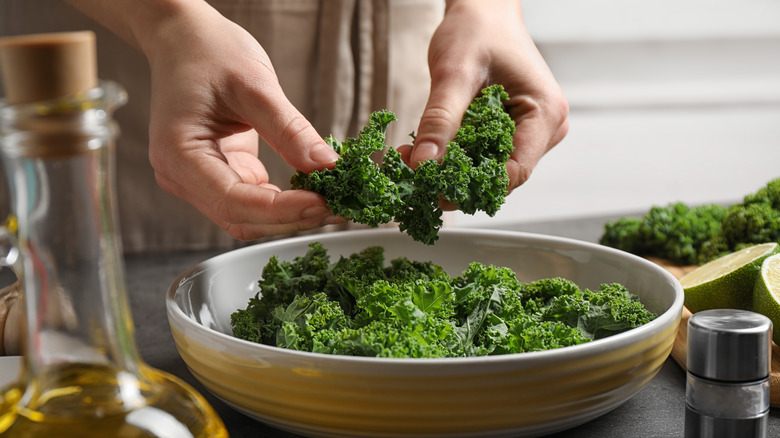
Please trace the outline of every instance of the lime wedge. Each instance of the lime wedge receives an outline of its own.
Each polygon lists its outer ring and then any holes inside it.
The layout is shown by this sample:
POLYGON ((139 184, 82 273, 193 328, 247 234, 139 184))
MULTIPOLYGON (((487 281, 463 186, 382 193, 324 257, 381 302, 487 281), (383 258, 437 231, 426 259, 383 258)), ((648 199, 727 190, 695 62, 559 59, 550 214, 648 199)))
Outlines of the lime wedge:
POLYGON ((773 338, 774 342, 780 344, 780 254, 775 254, 765 259, 762 264, 760 274, 756 280, 755 285, 753 298, 754 310, 768 317, 773 322, 773 338))
POLYGON ((753 292, 755 283, 761 269, 762 262, 769 256, 778 252, 778 243, 774 242, 754 245, 711 261, 690 272, 680 279, 685 295, 684 305, 693 313, 703 310, 717 308, 728 308, 752 310, 753 292))

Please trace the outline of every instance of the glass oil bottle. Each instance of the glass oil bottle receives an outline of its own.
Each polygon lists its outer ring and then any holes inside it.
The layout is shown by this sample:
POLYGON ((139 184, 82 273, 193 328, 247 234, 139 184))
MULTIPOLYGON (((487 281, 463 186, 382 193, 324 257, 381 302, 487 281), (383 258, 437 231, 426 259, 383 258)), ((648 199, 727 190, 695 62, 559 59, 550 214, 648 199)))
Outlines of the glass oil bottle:
POLYGON ((26 319, 24 331, 22 369, 18 382, 0 390, 0 435, 7 437, 124 437, 219 438, 228 436, 221 420, 199 393, 177 378, 142 362, 136 347, 126 291, 114 193, 114 151, 117 126, 112 115, 126 100, 125 92, 117 83, 96 80, 94 55, 94 34, 88 32, 9 37, 0 42, 0 59, 7 99, 0 102, 0 152, 11 195, 11 211, 19 224, 14 243, 20 257, 14 262, 11 251, 5 255, 5 263, 12 264, 22 285, 26 319))

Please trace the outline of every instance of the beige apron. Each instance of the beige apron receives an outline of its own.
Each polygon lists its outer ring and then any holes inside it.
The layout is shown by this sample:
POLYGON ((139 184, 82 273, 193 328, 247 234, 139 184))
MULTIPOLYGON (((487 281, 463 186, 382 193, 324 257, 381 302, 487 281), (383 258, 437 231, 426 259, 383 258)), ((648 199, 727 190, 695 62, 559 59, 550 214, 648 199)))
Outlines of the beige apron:
MULTIPOLYGON (((254 35, 270 56, 288 98, 310 120, 321 135, 353 136, 366 124, 370 112, 387 108, 398 115, 399 121, 391 125, 388 141, 393 147, 410 142, 408 134, 416 129, 427 98, 430 80, 427 65, 427 47, 432 33, 443 15, 443 0, 215 0, 210 3, 227 17, 242 26, 254 35)), ((115 114, 122 130, 117 153, 117 188, 123 246, 127 253, 229 248, 241 245, 187 203, 163 191, 157 186, 147 157, 150 77, 147 63, 141 54, 60 0, 0 0, 0 35, 91 29, 98 34, 99 76, 122 84, 128 90, 129 102, 115 114)), ((288 188, 293 169, 266 145, 261 144, 260 156, 271 176, 271 181, 283 188, 288 188)), ((0 182, 0 219, 9 211, 4 176, 0 182)))

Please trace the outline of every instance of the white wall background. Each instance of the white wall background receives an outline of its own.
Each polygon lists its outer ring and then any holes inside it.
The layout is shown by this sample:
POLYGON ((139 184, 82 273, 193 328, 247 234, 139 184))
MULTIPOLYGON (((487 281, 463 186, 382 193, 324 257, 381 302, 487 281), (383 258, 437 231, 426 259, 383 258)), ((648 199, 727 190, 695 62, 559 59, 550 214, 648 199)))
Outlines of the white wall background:
POLYGON ((650 206, 679 201, 695 204, 711 202, 735 202, 780 175, 780 0, 657 0, 652 2, 628 0, 524 0, 523 5, 528 28, 568 97, 571 108, 569 135, 539 163, 530 181, 513 193, 497 216, 449 214, 447 224, 457 226, 498 226, 510 223, 535 222, 577 216, 596 216, 648 210, 650 206))

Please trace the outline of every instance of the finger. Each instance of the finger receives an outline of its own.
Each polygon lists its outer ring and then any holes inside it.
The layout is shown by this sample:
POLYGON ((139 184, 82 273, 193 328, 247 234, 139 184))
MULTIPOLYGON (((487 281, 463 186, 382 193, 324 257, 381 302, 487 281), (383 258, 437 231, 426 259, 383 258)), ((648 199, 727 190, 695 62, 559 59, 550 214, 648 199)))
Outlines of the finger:
MULTIPOLYGON (((412 145, 401 145, 397 149, 400 154, 403 161, 408 165, 412 150, 412 145)), ((457 204, 447 201, 440 197, 439 201, 439 205, 443 210, 448 211, 452 211, 458 208, 457 204)))
POLYGON ((265 83, 253 84, 245 94, 240 104, 241 110, 247 120, 271 147, 275 150, 290 164, 297 169, 307 173, 312 171, 332 167, 339 156, 323 139, 309 122, 289 101, 278 84, 272 79, 267 79, 265 83))
POLYGON ((330 224, 347 222, 346 220, 333 216, 322 197, 315 193, 301 190, 293 191, 282 191, 277 187, 269 184, 256 185, 239 182, 227 188, 223 195, 218 194, 219 190, 199 190, 182 179, 171 179, 159 174, 157 183, 166 190, 190 203, 212 221, 227 231, 235 238, 241 240, 251 240, 268 236, 312 229, 330 224))
MULTIPOLYGON (((326 225, 341 224, 348 222, 348 220, 332 214, 323 200, 318 196, 311 198, 312 193, 300 190, 291 191, 269 192, 273 197, 269 203, 267 213, 277 212, 282 215, 278 218, 280 223, 269 222, 265 223, 252 221, 226 225, 225 229, 233 236, 241 240, 252 240, 262 237, 309 230, 321 227, 326 225), (310 197, 307 201, 304 197, 310 197)), ((253 220, 251 209, 248 213, 253 220)), ((236 205, 245 205, 240 202, 236 205)))
POLYGON ((458 205, 452 202, 445 200, 442 198, 440 198, 440 202, 439 204, 443 211, 454 211, 458 209, 458 205))
POLYGON ((323 219, 328 213, 324 199, 318 194, 307 191, 293 191, 297 196, 281 195, 282 191, 277 187, 270 184, 248 184, 220 158, 214 156, 191 162, 186 172, 157 172, 158 184, 167 191, 191 203, 213 220, 228 224, 251 223, 278 224, 290 223, 315 215, 311 212, 305 215, 304 211, 313 207, 323 219))
MULTIPOLYGON (((168 192, 189 202, 210 219, 225 228, 232 224, 291 224, 306 219, 307 223, 321 221, 331 215, 322 197, 312 192, 302 191, 291 199, 288 194, 277 199, 279 188, 269 184, 262 165, 255 156, 245 161, 240 159, 241 150, 228 152, 231 158, 224 155, 217 143, 209 140, 188 139, 176 148, 158 146, 150 149, 150 155, 158 185, 168 192), (229 165, 230 160, 244 163, 236 170, 229 165), (308 207, 316 208, 304 214, 308 207)), ((297 225, 292 225, 289 229, 296 229, 297 225)))
POLYGON ((397 147, 396 149, 399 153, 401 156, 402 161, 408 165, 409 165, 412 151, 412 145, 411 145, 405 144, 407 145, 402 145, 397 147))
POLYGON ((264 165, 258 158, 258 135, 253 129, 245 132, 231 135, 225 138, 218 139, 220 150, 225 157, 229 165, 240 177, 243 182, 256 185, 268 183, 269 175, 264 165))
POLYGON ((237 184, 231 187, 216 207, 220 217, 224 218, 227 222, 239 224, 244 223, 269 224, 292 224, 305 219, 316 218, 323 220, 331 214, 323 197, 311 191, 297 190, 280 191, 274 186, 260 186, 248 184, 237 184))
POLYGON ((270 188, 245 184, 238 184, 231 189, 218 209, 222 209, 220 217, 227 218, 225 229, 241 240, 253 239, 271 232, 275 234, 287 233, 316 228, 328 224, 346 222, 333 216, 322 197, 312 192, 301 190, 278 191, 270 188))
POLYGON ((346 219, 323 224, 315 222, 302 222, 293 227, 286 225, 275 225, 237 224, 230 224, 224 228, 229 234, 238 240, 245 241, 250 241, 273 236, 280 236, 317 229, 327 225, 332 225, 346 223, 346 219))
POLYGON ((418 163, 430 159, 439 159, 446 151, 447 144, 455 137, 465 111, 479 90, 479 86, 463 86, 464 81, 460 80, 460 74, 445 77, 433 83, 429 99, 421 118, 410 159, 410 165, 415 168, 418 163))
POLYGON ((507 169, 510 181, 508 187, 510 192, 527 181, 530 177, 533 170, 544 155, 564 138, 568 131, 569 127, 567 112, 562 112, 556 117, 544 115, 538 111, 522 116, 517 123, 514 138, 515 147, 507 163, 507 169))

